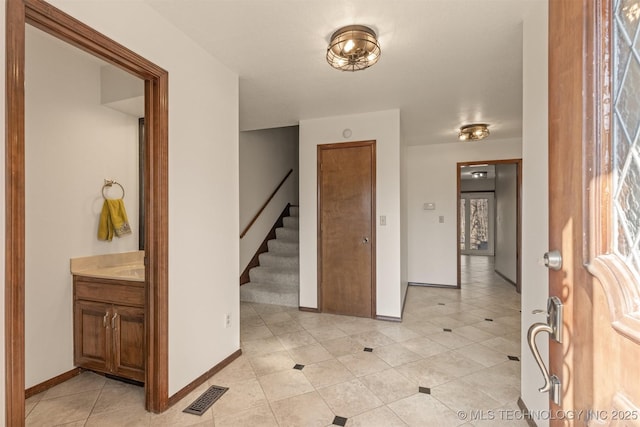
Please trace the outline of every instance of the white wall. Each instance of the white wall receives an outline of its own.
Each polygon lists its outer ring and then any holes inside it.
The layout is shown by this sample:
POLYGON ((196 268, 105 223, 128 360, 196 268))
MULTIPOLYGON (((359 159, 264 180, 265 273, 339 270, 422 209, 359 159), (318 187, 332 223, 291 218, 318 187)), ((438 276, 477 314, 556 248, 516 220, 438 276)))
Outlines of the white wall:
MULTIPOLYGON (((26 387, 31 387, 73 368, 73 328, 72 279, 69 269, 69 258, 138 250, 138 119, 100 105, 100 64, 86 54, 30 26, 27 31, 26 46, 25 107, 26 207, 25 333, 26 387), (115 179, 126 189, 125 203, 132 233, 109 242, 97 240, 98 221, 104 200, 101 192, 104 178, 115 179)), ((115 186, 109 196, 119 198, 122 192, 115 186)))
POLYGON ((169 267, 169 393, 173 394, 228 356, 239 348, 239 292, 238 281, 239 247, 237 231, 239 227, 238 164, 238 76, 225 67, 143 2, 81 2, 70 0, 54 0, 54 5, 165 69, 169 72, 169 267), (231 314, 232 327, 224 328, 225 313, 231 314))
POLYGON ((387 226, 381 226, 376 220, 376 252, 377 316, 401 317, 401 294, 400 195, 400 114, 398 109, 377 112, 300 121, 300 306, 317 308, 317 145, 322 144, 370 140, 376 140, 376 212, 377 216, 386 215, 387 226), (343 130, 349 128, 353 134, 348 140, 342 136, 343 130))
POLYGON ((516 164, 496 164, 495 193, 496 212, 495 229, 495 270, 514 283, 517 281, 517 169, 516 164))
MULTIPOLYGON (((5 55, 0 55, 0 81, 4 82, 0 86, 0 97, 3 101, 0 104, 0 127, 3 131, 0 137, 0 158, 5 159, 5 145, 6 141, 5 112, 5 55)), ((5 369, 0 369, 0 425, 4 424, 6 408, 5 385, 5 369)), ((6 0, 0 0, 0 51, 5 53, 5 22, 6 0)), ((0 317, 0 366, 5 367, 5 317, 4 315, 0 317)), ((0 175, 0 223, 5 225, 5 176, 4 173, 0 175)), ((5 293, 3 290, 0 294, 0 305, 4 313, 5 301, 5 293)), ((0 277, 5 278, 5 263, 0 261, 0 277)), ((0 229, 0 241, 5 242, 5 228, 3 225, 0 229)), ((0 259, 5 259, 5 246, 3 243, 0 247, 0 259)))
MULTIPOLYGON (((109 64, 105 64, 100 70, 101 89, 100 94, 101 103, 105 104, 126 99, 142 97, 144 100, 144 81, 135 76, 127 72, 109 64)), ((144 115, 144 109, 141 117, 144 115)))
POLYGON ((506 140, 493 140, 489 139, 478 143, 458 142, 406 147, 407 171, 408 262, 408 278, 409 282, 456 286, 457 278, 456 220, 457 210, 457 162, 482 161, 517 158, 521 157, 521 143, 520 139, 506 140), (436 204, 436 210, 423 210, 424 202, 432 202, 436 204), (444 223, 439 222, 439 216, 444 216, 444 223))
POLYGON ((109 64, 101 67, 101 103, 118 111, 138 117, 144 117, 144 102, 145 98, 144 93, 144 81, 112 65, 109 64))
MULTIPOLYGON (((544 314, 531 315, 533 309, 546 309, 546 301, 548 297, 548 271, 541 264, 541 257, 548 249, 548 70, 548 6, 546 1, 536 3, 524 20, 523 31, 523 163, 522 202, 523 206, 522 225, 522 337, 526 337, 528 327, 533 323, 546 320, 544 314)), ((529 409, 537 411, 548 409, 548 395, 536 391, 542 385, 542 377, 528 347, 526 339, 522 339, 521 384, 523 401, 529 409)), ((537 341, 546 364, 548 362, 548 341, 545 335, 537 341)), ((537 419, 538 426, 543 427, 549 423, 537 419)))
POLYGON ((239 142, 240 198, 240 233, 252 219, 288 172, 293 169, 292 173, 265 209, 246 235, 240 241, 240 257, 239 274, 242 273, 260 245, 288 203, 298 205, 298 134, 299 130, 298 126, 280 128, 240 132, 239 142))

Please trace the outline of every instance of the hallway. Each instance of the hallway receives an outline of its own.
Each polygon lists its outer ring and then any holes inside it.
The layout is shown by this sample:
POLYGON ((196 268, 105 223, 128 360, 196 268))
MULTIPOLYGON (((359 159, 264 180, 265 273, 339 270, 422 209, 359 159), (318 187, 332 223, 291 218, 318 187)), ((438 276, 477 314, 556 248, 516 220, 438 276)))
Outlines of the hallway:
POLYGON ((69 425, 74 426, 325 426, 336 425, 359 426, 527 426, 526 422, 519 419, 517 400, 520 394, 520 297, 515 288, 493 272, 493 258, 462 256, 462 290, 409 286, 403 323, 297 311, 289 307, 241 303, 241 343, 243 355, 165 413, 158 415, 144 412, 142 388, 114 381, 92 373, 84 374, 27 400, 27 426, 69 425), (201 417, 181 412, 211 385, 230 387, 228 391, 201 417))

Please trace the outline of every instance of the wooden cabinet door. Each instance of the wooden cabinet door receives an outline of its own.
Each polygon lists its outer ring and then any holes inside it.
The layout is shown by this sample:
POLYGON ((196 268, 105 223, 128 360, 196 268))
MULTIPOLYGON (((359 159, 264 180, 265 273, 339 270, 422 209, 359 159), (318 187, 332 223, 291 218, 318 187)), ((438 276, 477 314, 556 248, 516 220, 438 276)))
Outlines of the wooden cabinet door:
POLYGON ((74 362, 76 366, 142 382, 145 382, 145 360, 146 356, 144 294, 144 286, 136 283, 118 280, 102 279, 80 276, 74 276, 74 362))
POLYGON ((144 309, 140 308, 121 306, 114 306, 111 325, 113 337, 113 349, 112 372, 115 375, 133 379, 140 381, 144 381, 145 364, 144 339, 144 309))
POLYGON ((109 361, 112 349, 110 332, 108 327, 111 311, 111 305, 107 304, 84 301, 76 301, 75 305, 74 338, 74 359, 75 365, 102 372, 109 372, 109 361))

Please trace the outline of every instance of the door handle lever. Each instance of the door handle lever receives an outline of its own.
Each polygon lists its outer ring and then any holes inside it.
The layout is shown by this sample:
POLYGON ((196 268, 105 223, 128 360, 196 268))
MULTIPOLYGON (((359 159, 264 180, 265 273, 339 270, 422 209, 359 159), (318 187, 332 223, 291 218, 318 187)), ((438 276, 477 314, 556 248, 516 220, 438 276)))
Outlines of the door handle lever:
POLYGON ((553 332, 553 328, 545 323, 538 322, 531 325, 527 334, 527 339, 529 347, 541 371, 545 382, 543 386, 539 388, 539 392, 548 392, 551 387, 551 382, 548 370, 543 361, 535 341, 537 334, 541 332, 546 332, 550 334, 553 332))
MULTIPOLYGON (((550 392, 550 397, 557 405, 561 405, 561 386, 560 379, 555 375, 550 374, 542 359, 535 340, 537 335, 542 332, 549 332, 550 338, 562 344, 563 312, 563 307, 562 303, 558 297, 554 296, 548 299, 547 308, 547 323, 537 322, 531 325, 528 330, 527 337, 527 342, 535 360, 543 376, 544 382, 543 386, 539 388, 539 392, 550 392)), ((538 310, 534 310, 534 315, 538 310)))

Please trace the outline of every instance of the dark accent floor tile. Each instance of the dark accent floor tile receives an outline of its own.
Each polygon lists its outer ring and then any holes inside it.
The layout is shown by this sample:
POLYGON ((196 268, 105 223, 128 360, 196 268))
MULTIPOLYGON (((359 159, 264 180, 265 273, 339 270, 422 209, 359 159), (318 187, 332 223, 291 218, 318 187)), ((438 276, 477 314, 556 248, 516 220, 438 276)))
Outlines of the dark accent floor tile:
POLYGON ((445 303, 438 303, 438 305, 445 305, 445 303))
POLYGON ((508 356, 509 360, 516 361, 520 361, 520 358, 515 356, 508 356))
POLYGON ((430 394, 431 392, 430 388, 420 386, 419 389, 419 393, 430 394))
POLYGON ((446 332, 452 332, 452 329, 448 328, 443 328, 443 331, 446 332))
POLYGON ((306 365, 298 364, 294 364, 296 365, 292 368, 298 370, 302 370, 305 366, 306 365))
POLYGON ((347 419, 348 418, 337 416, 335 416, 335 417, 332 424, 335 425, 344 427, 346 425, 347 419))
POLYGON ((489 318, 486 318, 483 320, 493 322, 493 319, 489 318))
POLYGON ((364 350, 366 352, 373 352, 373 348, 365 347, 364 350))

